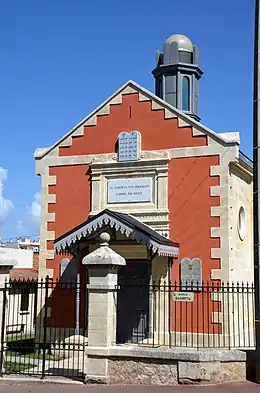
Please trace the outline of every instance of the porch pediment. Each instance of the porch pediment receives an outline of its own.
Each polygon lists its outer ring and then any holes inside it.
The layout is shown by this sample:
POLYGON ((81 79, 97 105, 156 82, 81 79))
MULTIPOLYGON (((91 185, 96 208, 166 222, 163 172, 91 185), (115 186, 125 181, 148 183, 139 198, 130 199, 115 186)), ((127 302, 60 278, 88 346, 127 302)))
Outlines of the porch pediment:
POLYGON ((113 228, 117 231, 140 244, 146 245, 152 252, 162 256, 177 257, 179 247, 178 243, 174 242, 159 234, 150 227, 128 214, 109 210, 110 209, 105 209, 100 213, 90 218, 75 228, 61 236, 54 241, 54 247, 57 252, 64 251, 70 248, 73 243, 76 243, 85 237, 87 239, 90 235, 104 227, 109 227, 113 228))

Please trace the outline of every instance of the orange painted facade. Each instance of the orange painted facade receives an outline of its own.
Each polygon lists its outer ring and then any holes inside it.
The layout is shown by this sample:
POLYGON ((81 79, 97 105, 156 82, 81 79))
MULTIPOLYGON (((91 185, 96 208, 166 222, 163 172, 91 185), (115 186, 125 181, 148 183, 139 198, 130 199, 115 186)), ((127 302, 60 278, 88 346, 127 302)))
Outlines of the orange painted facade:
MULTIPOLYGON (((178 260, 173 263, 172 272, 172 283, 179 285, 180 262, 185 257, 191 258, 198 257, 202 262, 202 280, 206 283, 211 283, 211 270, 220 268, 220 260, 216 259, 212 259, 210 254, 211 248, 220 248, 220 238, 211 238, 210 233, 210 227, 219 227, 219 217, 210 217, 210 207, 220 205, 219 197, 209 195, 210 187, 219 185, 219 177, 209 177, 209 170, 210 166, 219 164, 219 160, 217 156, 208 156, 206 157, 194 157, 171 160, 169 168, 169 202, 171 238, 177 240, 180 245, 178 260)), ((173 302, 171 311, 172 319, 172 327, 173 331, 180 331, 216 334, 221 332, 219 324, 211 322, 211 318, 212 312, 220 311, 220 303, 211 301, 210 293, 205 294, 195 293, 194 302, 173 302)))
MULTIPOLYGON (((169 163, 168 184, 168 200, 170 224, 170 238, 180 244, 179 259, 174 261, 172 271, 172 281, 179 280, 179 265, 182 257, 195 258, 200 258, 203 265, 203 280, 207 281, 211 279, 211 269, 220 269, 220 260, 212 259, 210 253, 211 248, 220 248, 219 239, 211 237, 211 227, 219 227, 219 218, 210 217, 210 207, 220 205, 219 197, 210 196, 210 186, 219 186, 219 176, 210 176, 210 166, 219 165, 219 155, 172 159, 169 163)), ((142 137, 142 150, 157 150, 207 146, 207 135, 193 136, 191 127, 179 127, 177 118, 165 119, 164 110, 153 110, 151 101, 140 102, 137 94, 123 95, 121 104, 111 105, 109 115, 97 116, 97 125, 84 127, 84 136, 72 137, 72 145, 68 147, 59 147, 59 156, 77 156, 108 153, 116 152, 116 141, 120 132, 136 130, 140 132, 142 137)), ((47 230, 55 232, 55 239, 85 221, 88 217, 91 210, 91 180, 88 165, 72 165, 68 166, 49 166, 49 176, 56 176, 56 184, 49 186, 49 194, 56 194, 56 203, 48 203, 48 213, 55 213, 55 222, 47 222, 47 230)), ((217 311, 219 304, 209 299, 204 319, 200 324, 199 331, 217 332, 218 326, 209 322, 211 311, 217 311)), ((59 278, 62 255, 55 255, 54 259, 47 259, 46 264, 46 269, 53 269, 55 279, 59 278)), ((173 323, 173 328, 183 329, 178 324, 183 305, 174 305, 172 312, 175 317, 173 323)), ((56 316, 57 321, 51 321, 52 325, 63 326, 69 313, 64 316, 56 316)), ((193 330, 193 321, 188 318, 181 318, 186 328, 193 330)), ((72 301, 70 317, 72 326, 75 320, 74 304, 72 301)), ((185 307, 201 307, 199 294, 194 304, 185 307)), ((47 250, 53 250, 53 241, 47 241, 47 250)), ((53 298, 52 303, 59 303, 60 299, 53 298)))
POLYGON ((208 143, 206 136, 200 136, 192 137, 192 131, 190 127, 179 129, 177 119, 164 119, 164 110, 151 110, 152 102, 142 102, 138 101, 138 93, 135 94, 125 95, 122 98, 122 104, 115 105, 111 106, 109 115, 102 116, 98 116, 96 126, 86 126, 84 136, 80 137, 73 137, 72 147, 60 147, 60 156, 69 156, 93 154, 98 154, 115 152, 115 145, 119 132, 136 130, 140 131, 142 135, 142 150, 156 150, 174 148, 198 146, 204 146, 208 143))
MULTIPOLYGON (((171 160, 169 167, 169 196, 170 228, 171 238, 180 243, 180 258, 187 255, 209 261, 212 268, 216 268, 219 263, 215 260, 210 260, 210 247, 218 247, 219 240, 210 238, 210 227, 218 225, 218 218, 213 218, 209 216, 210 206, 219 205, 219 197, 210 197, 210 186, 219 184, 218 177, 210 177, 210 165, 218 165, 218 156, 208 157, 184 158, 171 160), (200 239, 203 239, 204 246, 202 252, 200 239)), ((115 152, 115 146, 118 135, 122 130, 129 131, 134 129, 140 131, 142 138, 142 150, 155 150, 199 146, 205 146, 207 142, 207 136, 193 136, 191 127, 179 128, 177 119, 164 119, 164 110, 151 111, 151 102, 138 102, 138 94, 124 95, 122 104, 111 106, 111 114, 98 117, 97 125, 85 127, 84 136, 72 138, 72 147, 59 147, 60 156, 71 156, 108 153, 115 152)), ((56 175, 56 185, 49 186, 49 194, 56 194, 56 203, 48 204, 48 213, 55 212, 55 222, 48 222, 48 230, 55 231, 55 239, 78 225, 87 219, 91 209, 90 204, 91 197, 90 176, 87 165, 73 165, 69 166, 49 167, 49 175, 56 175)), ((57 275, 60 257, 48 261, 47 268, 54 268, 57 275)), ((53 249, 53 242, 48 242, 48 249, 53 249)), ((211 278, 209 271, 205 279, 211 278)), ((177 273, 174 269, 174 278, 177 273)))
MULTIPOLYGON (((80 165, 76 166, 71 166, 49 167, 49 175, 55 175, 57 179, 56 185, 52 186, 49 186, 49 194, 56 194, 56 203, 48 204, 48 213, 55 213, 55 222, 48 222, 47 226, 48 230, 55 231, 55 237, 58 237, 77 226, 88 218, 90 210, 90 200, 91 196, 90 183, 90 179, 87 165, 80 165)), ((55 255, 55 260, 46 260, 46 265, 47 269, 54 269, 54 277, 58 279, 60 272, 60 263, 63 257, 62 255, 55 255)), ((53 241, 48 241, 47 246, 48 250, 53 250, 53 241)))
MULTIPOLYGON (((215 197, 210 196, 210 187, 219 185, 219 177, 209 177, 209 169, 211 165, 218 165, 218 156, 208 156, 206 157, 198 157, 184 158, 171 160, 169 167, 169 199, 170 223, 170 236, 180 244, 179 255, 178 262, 186 257, 191 258, 199 257, 203 262, 203 281, 209 281, 211 277, 211 269, 216 269, 220 268, 220 264, 219 260, 211 258, 210 252, 211 248, 220 248, 219 238, 211 238, 210 227, 219 227, 219 217, 210 217, 210 207, 219 205, 219 197, 215 197)), ((178 279, 179 271, 179 262, 173 264, 173 280, 178 279)))

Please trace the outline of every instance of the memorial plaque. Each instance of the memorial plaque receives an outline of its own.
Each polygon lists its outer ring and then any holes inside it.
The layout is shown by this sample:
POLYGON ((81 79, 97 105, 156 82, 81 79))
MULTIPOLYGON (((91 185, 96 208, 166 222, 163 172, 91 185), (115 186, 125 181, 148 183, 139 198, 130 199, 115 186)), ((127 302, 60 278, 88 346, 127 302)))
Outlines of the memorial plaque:
POLYGON ((107 188, 108 186, 107 192, 108 196, 107 199, 107 203, 111 204, 112 203, 122 203, 145 202, 151 202, 152 198, 152 178, 133 178, 129 179, 109 180, 107 188))
POLYGON ((186 291, 195 290, 200 291, 203 289, 201 288, 202 282, 202 267, 201 260, 198 258, 194 258, 191 260, 188 258, 184 258, 181 262, 180 268, 181 270, 180 275, 181 273, 181 286, 183 290, 188 290, 186 291))
POLYGON ((122 132, 119 134, 118 141, 118 160, 121 161, 136 161, 140 159, 141 147, 141 134, 137 131, 133 131, 129 133, 127 132, 122 132))
POLYGON ((173 292, 172 299, 173 297, 173 301, 177 301, 192 302, 194 301, 194 293, 192 292, 173 292))

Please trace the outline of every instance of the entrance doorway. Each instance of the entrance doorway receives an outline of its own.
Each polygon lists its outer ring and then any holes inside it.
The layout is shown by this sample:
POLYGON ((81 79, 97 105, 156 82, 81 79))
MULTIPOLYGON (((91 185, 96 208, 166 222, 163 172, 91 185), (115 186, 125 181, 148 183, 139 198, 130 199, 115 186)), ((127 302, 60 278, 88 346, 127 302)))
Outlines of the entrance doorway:
POLYGON ((129 261, 128 259, 125 266, 119 270, 118 279, 118 283, 119 287, 117 301, 117 343, 136 343, 148 337, 149 331, 149 294, 150 266, 147 260, 129 261))

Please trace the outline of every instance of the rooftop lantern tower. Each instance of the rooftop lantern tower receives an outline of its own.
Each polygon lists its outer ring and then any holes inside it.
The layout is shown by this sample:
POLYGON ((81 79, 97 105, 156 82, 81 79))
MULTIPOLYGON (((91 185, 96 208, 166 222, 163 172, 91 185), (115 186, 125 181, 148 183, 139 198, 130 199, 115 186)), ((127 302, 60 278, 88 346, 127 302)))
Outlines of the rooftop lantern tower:
POLYGON ((152 72, 155 78, 155 94, 178 109, 183 111, 190 116, 199 121, 200 121, 199 112, 199 81, 204 72, 200 69, 199 50, 186 36, 180 34, 176 34, 169 37, 165 42, 163 46, 163 52, 157 51, 156 61, 157 65, 155 69, 152 72))

